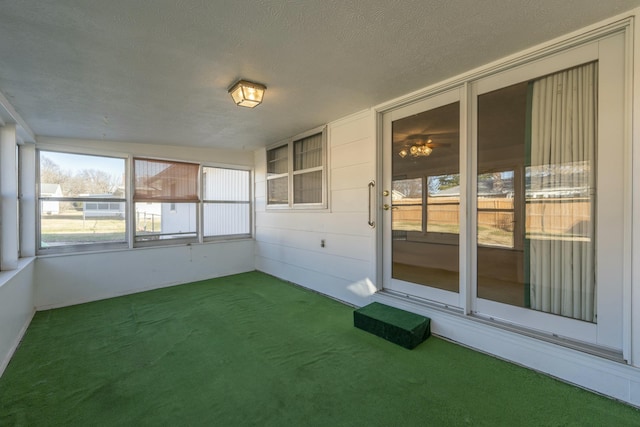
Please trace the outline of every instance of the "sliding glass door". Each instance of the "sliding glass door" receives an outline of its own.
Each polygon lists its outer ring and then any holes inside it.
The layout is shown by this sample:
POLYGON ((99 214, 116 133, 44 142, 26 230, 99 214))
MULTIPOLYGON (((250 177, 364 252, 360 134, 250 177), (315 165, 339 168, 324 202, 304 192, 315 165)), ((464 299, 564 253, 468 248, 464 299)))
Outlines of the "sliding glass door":
POLYGON ((457 88, 384 114, 383 251, 384 288, 455 308, 466 314, 552 336, 584 342, 615 351, 622 351, 625 238, 625 153, 624 140, 625 112, 624 35, 618 34, 466 83, 457 88))

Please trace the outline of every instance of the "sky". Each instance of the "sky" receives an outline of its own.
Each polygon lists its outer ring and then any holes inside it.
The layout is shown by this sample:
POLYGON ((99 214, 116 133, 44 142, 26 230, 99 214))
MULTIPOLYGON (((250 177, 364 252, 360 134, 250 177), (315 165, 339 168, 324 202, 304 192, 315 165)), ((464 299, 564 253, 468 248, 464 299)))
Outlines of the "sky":
POLYGON ((46 151, 41 151, 41 156, 48 158, 60 167, 63 171, 71 171, 74 175, 84 169, 95 169, 105 171, 116 178, 120 179, 123 175, 125 171, 125 159, 100 156, 80 155, 76 154, 46 151))

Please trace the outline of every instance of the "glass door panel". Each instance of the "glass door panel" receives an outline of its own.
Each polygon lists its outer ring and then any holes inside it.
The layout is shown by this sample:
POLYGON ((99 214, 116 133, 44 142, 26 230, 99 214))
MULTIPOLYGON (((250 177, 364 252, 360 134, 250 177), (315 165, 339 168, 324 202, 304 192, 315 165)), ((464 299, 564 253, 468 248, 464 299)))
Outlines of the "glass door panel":
POLYGON ((625 159, 624 115, 622 106, 625 92, 624 34, 618 33, 561 54, 541 59, 530 65, 514 68, 479 80, 472 85, 472 132, 475 136, 475 184, 471 191, 475 213, 474 277, 471 283, 471 312, 480 316, 550 334, 592 344, 615 351, 623 351, 624 309, 623 296, 625 245, 625 169, 630 165, 625 159))
POLYGON ((391 143, 386 145, 390 166, 389 194, 385 208, 390 228, 387 241, 389 256, 387 262, 390 273, 385 287, 444 303, 457 305, 460 286, 459 261, 460 215, 460 102, 451 102, 451 95, 446 102, 430 100, 422 111, 416 111, 415 106, 387 121, 391 143))
POLYGON ((525 303, 524 252, 522 234, 522 173, 525 161, 525 134, 527 111, 527 82, 480 95, 478 99, 478 120, 477 225, 477 296, 494 301, 524 307, 525 303))

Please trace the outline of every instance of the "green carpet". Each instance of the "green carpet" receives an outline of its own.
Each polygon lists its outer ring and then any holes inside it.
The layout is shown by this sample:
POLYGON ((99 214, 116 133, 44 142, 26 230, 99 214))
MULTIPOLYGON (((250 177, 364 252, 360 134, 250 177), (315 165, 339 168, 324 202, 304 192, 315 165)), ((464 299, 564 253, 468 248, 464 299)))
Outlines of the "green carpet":
POLYGON ((576 425, 610 426, 639 425, 639 410, 434 337, 410 351, 353 327, 352 308, 260 273, 253 272, 44 312, 37 313, 21 345, 0 381, 0 426, 304 426, 415 426, 470 425, 509 426, 576 425))

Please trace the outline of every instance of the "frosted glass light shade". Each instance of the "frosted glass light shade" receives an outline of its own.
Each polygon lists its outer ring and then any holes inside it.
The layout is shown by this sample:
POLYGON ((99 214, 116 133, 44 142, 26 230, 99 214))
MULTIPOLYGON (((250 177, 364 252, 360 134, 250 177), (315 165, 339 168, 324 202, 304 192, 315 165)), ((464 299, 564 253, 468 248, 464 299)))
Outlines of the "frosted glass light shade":
POLYGON ((229 89, 229 92, 236 105, 251 108, 253 108, 262 103, 263 98, 266 87, 260 84, 251 82, 244 80, 240 80, 229 89))

